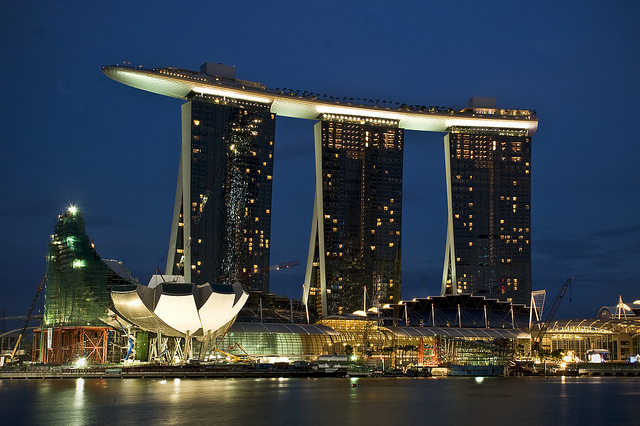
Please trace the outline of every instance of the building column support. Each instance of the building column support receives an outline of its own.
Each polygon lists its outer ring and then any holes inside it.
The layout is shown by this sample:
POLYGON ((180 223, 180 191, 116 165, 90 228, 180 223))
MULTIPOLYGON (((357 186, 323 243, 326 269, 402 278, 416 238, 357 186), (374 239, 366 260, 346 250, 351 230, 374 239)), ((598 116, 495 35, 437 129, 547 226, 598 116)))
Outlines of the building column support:
POLYGON ((314 200, 314 207, 311 234, 303 292, 303 301, 305 305, 307 304, 311 281, 312 272, 316 243, 317 241, 318 249, 319 273, 320 277, 321 309, 323 319, 327 314, 327 296, 325 259, 326 255, 324 243, 324 233, 323 192, 322 159, 322 122, 317 122, 314 127, 316 186, 314 200))
POLYGON ((445 171, 447 190, 448 218, 445 254, 441 290, 441 295, 458 293, 456 270, 456 262, 454 241, 453 218, 452 184, 451 167, 450 136, 448 133, 444 138, 445 164, 445 171))
POLYGON ((167 275, 175 275, 179 273, 179 268, 176 264, 177 254, 180 223, 183 222, 182 231, 182 246, 183 252, 179 264, 182 265, 184 280, 188 283, 192 282, 191 277, 191 219, 192 215, 191 198, 191 126, 192 122, 191 109, 191 101, 182 105, 182 142, 177 184, 169 249, 167 257, 166 272, 167 275), (183 217, 180 217, 181 212, 183 217))

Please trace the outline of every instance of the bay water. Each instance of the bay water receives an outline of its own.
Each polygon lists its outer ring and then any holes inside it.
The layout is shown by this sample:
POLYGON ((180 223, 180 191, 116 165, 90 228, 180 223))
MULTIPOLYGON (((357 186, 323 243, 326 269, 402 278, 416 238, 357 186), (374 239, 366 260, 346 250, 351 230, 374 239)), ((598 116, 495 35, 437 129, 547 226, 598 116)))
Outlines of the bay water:
POLYGON ((640 415, 640 377, 444 377, 438 378, 340 378, 144 379, 80 379, 0 380, 0 425, 116 425, 151 424, 278 425, 469 425, 589 425, 637 422, 640 415))

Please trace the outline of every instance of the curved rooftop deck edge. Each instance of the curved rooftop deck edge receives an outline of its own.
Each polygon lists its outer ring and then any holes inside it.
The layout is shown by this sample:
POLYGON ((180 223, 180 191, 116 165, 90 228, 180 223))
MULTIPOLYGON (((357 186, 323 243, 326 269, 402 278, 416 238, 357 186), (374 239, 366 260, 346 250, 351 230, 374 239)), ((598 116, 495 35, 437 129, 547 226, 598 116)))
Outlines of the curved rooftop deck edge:
POLYGON ((166 96, 183 99, 187 99, 195 93, 229 98, 270 105, 270 111, 279 116, 316 120, 320 114, 331 114, 378 118, 397 121, 400 128, 421 131, 446 132, 452 126, 526 130, 530 136, 537 132, 538 120, 534 114, 522 115, 477 114, 469 111, 437 112, 410 110, 406 108, 391 108, 372 106, 279 93, 265 88, 259 84, 221 78, 198 78, 176 69, 159 69, 149 70, 112 66, 105 66, 102 71, 109 77, 116 81, 135 88, 166 96))

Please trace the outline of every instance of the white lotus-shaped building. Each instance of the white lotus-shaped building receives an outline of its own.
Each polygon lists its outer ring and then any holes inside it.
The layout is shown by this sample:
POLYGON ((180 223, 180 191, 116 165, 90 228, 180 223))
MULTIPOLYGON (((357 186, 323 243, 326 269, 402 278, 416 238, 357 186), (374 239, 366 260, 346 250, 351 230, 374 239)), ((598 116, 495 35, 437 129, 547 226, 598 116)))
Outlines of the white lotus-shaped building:
POLYGON ((188 336, 199 337, 215 335, 220 330, 231 324, 248 299, 248 295, 239 283, 232 285, 206 283, 199 285, 184 282, 183 277, 155 275, 147 286, 141 285, 130 285, 114 286, 111 291, 114 313, 119 317, 143 330, 159 333, 165 336, 182 337, 188 336))

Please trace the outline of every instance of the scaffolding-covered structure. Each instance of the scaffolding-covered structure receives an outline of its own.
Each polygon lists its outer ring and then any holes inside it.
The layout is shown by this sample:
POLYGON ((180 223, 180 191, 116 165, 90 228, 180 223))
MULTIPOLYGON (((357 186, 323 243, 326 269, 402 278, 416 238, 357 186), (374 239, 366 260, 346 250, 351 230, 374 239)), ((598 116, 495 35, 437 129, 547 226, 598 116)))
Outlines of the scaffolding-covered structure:
POLYGON ((68 364, 80 361, 95 364, 107 363, 107 350, 110 327, 56 327, 33 331, 33 338, 32 361, 56 365, 68 364))
POLYGON ((84 220, 80 212, 74 207, 70 207, 67 211, 59 215, 55 230, 49 243, 47 258, 47 275, 45 289, 44 324, 49 327, 90 326, 103 326, 108 315, 109 303, 109 291, 112 285, 135 283, 128 271, 120 262, 103 260, 97 253, 93 242, 86 233, 84 220))
POLYGON ((54 233, 51 237, 48 247, 44 310, 42 329, 34 331, 32 350, 32 360, 52 364, 63 364, 82 359, 95 363, 107 363, 107 350, 109 329, 110 290, 113 285, 137 284, 123 264, 117 261, 102 259, 97 253, 93 242, 86 233, 84 220, 80 212, 73 206, 58 216, 54 233))

